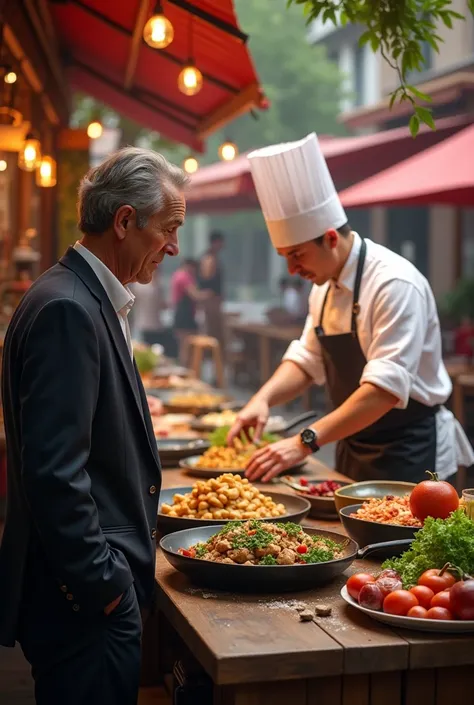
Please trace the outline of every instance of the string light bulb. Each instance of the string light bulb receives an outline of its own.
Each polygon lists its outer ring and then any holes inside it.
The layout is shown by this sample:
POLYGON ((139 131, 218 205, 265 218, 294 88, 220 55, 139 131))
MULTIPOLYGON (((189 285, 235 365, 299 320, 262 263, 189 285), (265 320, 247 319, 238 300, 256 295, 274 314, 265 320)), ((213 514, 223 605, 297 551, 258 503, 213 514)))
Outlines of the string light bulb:
POLYGON ((203 79, 202 74, 198 68, 190 61, 182 70, 179 75, 178 82, 179 91, 188 96, 193 96, 199 93, 203 84, 203 79))
POLYGON ((6 160, 2 159, 0 161, 0 172, 3 172, 7 170, 7 168, 8 164, 7 164, 6 160))
POLYGON ((218 154, 220 159, 224 161, 231 161, 235 159, 238 154, 238 148, 236 144, 229 140, 225 140, 218 148, 218 154))
POLYGON ((102 136, 103 131, 103 127, 100 121, 96 120, 92 120, 89 124, 87 128, 87 134, 90 139, 97 139, 102 136))
POLYGON ((146 23, 143 32, 143 39, 151 48, 158 49, 165 49, 171 44, 174 38, 174 28, 170 20, 164 15, 161 3, 157 1, 153 14, 146 23))
POLYGON ((15 72, 11 70, 6 73, 4 77, 4 82, 8 84, 14 84, 17 80, 18 76, 15 72))
POLYGON ((194 174, 198 170, 199 166, 198 160, 193 156, 189 156, 184 160, 183 164, 183 168, 186 173, 190 174, 194 174))
POLYGON ((35 138, 34 134, 30 132, 26 136, 25 140, 19 153, 18 160, 18 165, 20 169, 29 172, 33 172, 40 165, 41 159, 41 146, 39 140, 35 138))
POLYGON ((56 162, 52 156, 44 156, 41 161, 36 171, 36 182, 37 186, 45 188, 50 188, 55 186, 57 182, 57 167, 56 162))

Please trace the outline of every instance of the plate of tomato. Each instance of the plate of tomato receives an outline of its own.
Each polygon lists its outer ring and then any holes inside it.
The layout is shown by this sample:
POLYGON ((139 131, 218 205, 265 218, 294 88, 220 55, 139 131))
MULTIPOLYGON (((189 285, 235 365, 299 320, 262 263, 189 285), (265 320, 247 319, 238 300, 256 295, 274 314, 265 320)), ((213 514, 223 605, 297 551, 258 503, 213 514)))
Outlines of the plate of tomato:
POLYGON ((378 621, 392 626, 427 632, 461 633, 474 632, 474 580, 467 576, 462 578, 449 570, 429 569, 420 576, 417 585, 408 590, 404 590, 399 576, 394 570, 386 570, 377 575, 366 573, 357 573, 350 577, 341 591, 341 596, 348 604, 378 621))

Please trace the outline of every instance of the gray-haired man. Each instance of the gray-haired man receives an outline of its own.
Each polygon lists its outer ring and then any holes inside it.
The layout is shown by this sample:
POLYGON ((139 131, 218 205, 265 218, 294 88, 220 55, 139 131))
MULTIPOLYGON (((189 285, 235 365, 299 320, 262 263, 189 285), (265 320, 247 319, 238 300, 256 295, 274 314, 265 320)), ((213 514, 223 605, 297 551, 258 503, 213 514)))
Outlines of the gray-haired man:
POLYGON ((155 525, 161 470, 144 391, 134 363, 127 316, 134 300, 126 285, 132 282, 148 283, 165 254, 178 255, 177 232, 185 217, 185 174, 160 155, 147 150, 129 148, 116 153, 84 177, 79 190, 79 226, 84 236, 54 267, 37 280, 18 307, 6 335, 3 363, 3 397, 8 459, 8 497, 6 525, 0 552, 0 644, 13 645, 17 639, 32 667, 38 705, 134 705, 137 699, 140 661, 141 612, 150 606, 154 589, 155 525))

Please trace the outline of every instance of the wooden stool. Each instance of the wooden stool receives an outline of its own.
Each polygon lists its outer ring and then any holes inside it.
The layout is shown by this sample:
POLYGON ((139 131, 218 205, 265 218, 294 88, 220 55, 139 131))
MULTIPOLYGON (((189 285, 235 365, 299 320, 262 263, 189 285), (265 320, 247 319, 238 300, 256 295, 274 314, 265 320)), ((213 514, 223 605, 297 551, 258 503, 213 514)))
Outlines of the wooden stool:
POLYGON ((215 338, 209 336, 199 335, 192 335, 187 337, 185 344, 186 346, 186 353, 190 361, 189 365, 196 377, 200 379, 201 375, 201 370, 204 353, 210 351, 214 364, 217 384, 220 389, 225 388, 225 381, 223 360, 219 341, 215 338))

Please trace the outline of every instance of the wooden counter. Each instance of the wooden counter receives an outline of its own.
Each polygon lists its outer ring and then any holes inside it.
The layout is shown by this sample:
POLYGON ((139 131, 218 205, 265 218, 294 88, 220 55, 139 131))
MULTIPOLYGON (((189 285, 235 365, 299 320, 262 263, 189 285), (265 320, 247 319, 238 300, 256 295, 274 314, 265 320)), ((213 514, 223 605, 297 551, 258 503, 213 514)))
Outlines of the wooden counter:
MULTIPOLYGON (((301 593, 277 595, 239 595, 194 587, 182 574, 173 569, 158 549, 156 571, 159 613, 171 626, 171 630, 193 655, 214 683, 214 705, 422 705, 444 705, 447 700, 456 703, 474 690, 474 636, 440 636, 402 630, 396 631, 377 623, 343 603, 338 592, 350 573, 364 569, 377 570, 377 563, 357 561, 346 574, 325 587, 301 593), (319 618, 317 623, 300 623, 291 600, 304 601, 311 605, 323 602, 331 605, 333 612, 329 618, 319 618)), ((194 480, 179 471, 163 471, 163 487, 189 486, 194 480)), ((337 474, 311 460, 308 475, 337 478, 337 474)), ((339 522, 320 522, 305 520, 305 524, 342 532, 339 522)), ((278 491, 290 490, 278 484, 278 491)))

